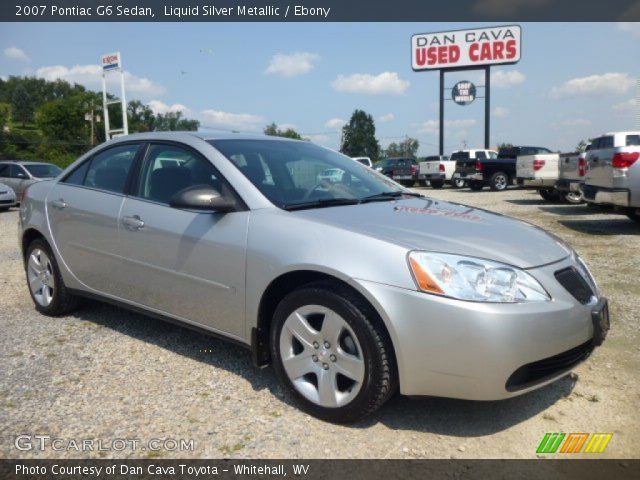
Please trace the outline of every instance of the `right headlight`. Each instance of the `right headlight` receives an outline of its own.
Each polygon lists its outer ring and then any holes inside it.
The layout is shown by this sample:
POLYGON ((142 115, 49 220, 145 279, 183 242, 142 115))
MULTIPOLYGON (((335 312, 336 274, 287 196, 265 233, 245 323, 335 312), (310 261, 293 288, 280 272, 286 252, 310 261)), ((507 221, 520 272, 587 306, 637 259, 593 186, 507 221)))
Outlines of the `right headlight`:
POLYGON ((408 257, 410 267, 419 289, 425 292, 467 301, 498 303, 509 303, 542 302, 551 300, 550 296, 538 281, 527 272, 521 269, 494 261, 456 255, 417 251, 412 251, 408 257))

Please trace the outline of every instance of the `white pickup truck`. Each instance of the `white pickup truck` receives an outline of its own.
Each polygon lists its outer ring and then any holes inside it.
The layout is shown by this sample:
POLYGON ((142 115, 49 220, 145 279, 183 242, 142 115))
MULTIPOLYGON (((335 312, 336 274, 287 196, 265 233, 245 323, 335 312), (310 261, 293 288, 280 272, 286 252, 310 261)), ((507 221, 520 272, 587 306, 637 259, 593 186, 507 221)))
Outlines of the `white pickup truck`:
POLYGON ((525 188, 536 189, 543 198, 548 201, 557 201, 561 198, 556 190, 555 185, 559 179, 559 168, 560 154, 556 153, 538 153, 540 154, 518 156, 516 163, 516 173, 518 185, 525 188))
POLYGON ((449 183, 453 186, 459 188, 464 187, 464 182, 460 180, 456 182, 452 181, 456 166, 456 161, 451 159, 447 156, 429 156, 419 162, 419 178, 421 185, 426 186, 428 181, 433 189, 439 189, 443 187, 445 183, 449 183))
POLYGON ((559 166, 559 178, 556 183, 555 187, 561 197, 570 204, 579 204, 584 202, 582 195, 581 189, 586 173, 586 155, 591 146, 588 146, 586 151, 560 155, 559 166))

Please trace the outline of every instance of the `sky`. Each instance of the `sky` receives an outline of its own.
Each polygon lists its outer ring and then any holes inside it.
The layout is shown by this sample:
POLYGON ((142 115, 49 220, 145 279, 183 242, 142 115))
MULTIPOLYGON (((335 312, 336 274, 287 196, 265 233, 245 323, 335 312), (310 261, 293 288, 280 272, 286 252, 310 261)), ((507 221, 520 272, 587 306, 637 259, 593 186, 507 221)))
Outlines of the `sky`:
MULTIPOLYGON (((317 143, 339 149, 341 127, 356 108, 364 110, 375 118, 377 136, 383 147, 409 136, 420 140, 420 156, 438 152, 438 72, 413 72, 410 60, 410 39, 412 34, 513 23, 500 22, 487 24, 431 23, 24 23, 0 24, 0 76, 25 75, 76 82, 95 90, 101 90, 100 56, 120 50, 126 74, 127 100, 138 99, 150 105, 157 113, 180 109, 186 117, 198 119, 207 128, 259 132, 270 122, 295 129, 317 143)), ((518 64, 492 68, 491 142, 543 146, 555 150, 572 151, 579 141, 610 131, 635 129, 636 82, 640 74, 640 23, 522 23, 522 59, 518 64)), ((445 151, 483 146, 484 102, 480 99, 465 107, 446 101, 445 151)), ((450 88, 461 79, 483 84, 481 72, 459 72, 446 75, 446 86, 450 88)))

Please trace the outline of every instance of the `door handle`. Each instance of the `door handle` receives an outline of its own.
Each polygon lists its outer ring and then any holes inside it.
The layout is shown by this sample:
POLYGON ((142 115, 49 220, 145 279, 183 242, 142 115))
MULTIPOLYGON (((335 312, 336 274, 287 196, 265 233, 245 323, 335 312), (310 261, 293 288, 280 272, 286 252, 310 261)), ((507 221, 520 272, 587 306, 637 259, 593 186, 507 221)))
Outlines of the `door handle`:
POLYGON ((60 210, 61 210, 67 207, 67 203, 62 199, 58 199, 60 200, 55 200, 51 202, 51 205, 56 208, 60 210))
POLYGON ((145 223, 141 220, 139 216, 135 215, 133 216, 126 216, 122 218, 122 221, 125 226, 126 227, 132 230, 138 230, 144 227, 145 223))

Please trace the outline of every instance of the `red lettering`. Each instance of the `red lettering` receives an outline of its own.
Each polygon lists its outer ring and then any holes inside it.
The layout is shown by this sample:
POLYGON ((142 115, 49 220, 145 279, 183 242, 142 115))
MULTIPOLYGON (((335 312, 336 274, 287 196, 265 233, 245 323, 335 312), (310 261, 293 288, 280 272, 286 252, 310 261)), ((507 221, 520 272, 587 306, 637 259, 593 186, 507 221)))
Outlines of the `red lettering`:
POLYGON ((501 42, 495 42, 493 45, 493 58, 496 59, 503 59, 504 57, 504 49, 505 47, 504 42, 499 41, 501 42))
POLYGON ((469 51, 469 57, 472 62, 476 62, 479 60, 478 53, 479 44, 475 43, 474 43, 470 46, 469 51))
POLYGON ((512 59, 516 57, 517 55, 517 50, 516 41, 514 40, 510 40, 506 42, 506 48, 507 52, 506 57, 508 59, 512 59))
POLYGON ((420 48, 416 49, 416 62, 418 66, 424 66, 427 60, 426 59, 426 48, 420 48))
POLYGON ((433 65, 437 63, 437 48, 435 47, 431 47, 427 50, 428 62, 429 65, 433 65))

